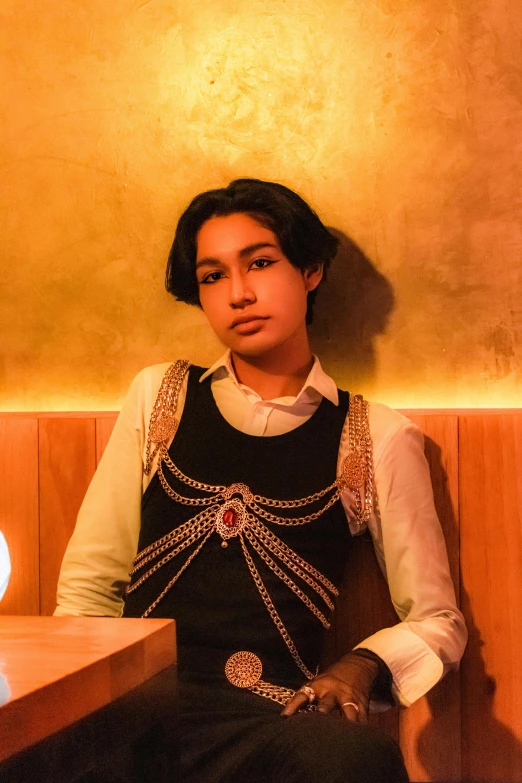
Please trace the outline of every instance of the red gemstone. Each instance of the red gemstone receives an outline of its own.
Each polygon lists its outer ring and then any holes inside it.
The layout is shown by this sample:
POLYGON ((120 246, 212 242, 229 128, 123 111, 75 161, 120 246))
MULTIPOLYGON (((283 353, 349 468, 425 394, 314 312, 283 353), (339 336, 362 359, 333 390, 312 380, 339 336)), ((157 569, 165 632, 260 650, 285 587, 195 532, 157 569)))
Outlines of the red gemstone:
POLYGON ((230 528, 235 527, 238 523, 238 516, 236 511, 232 509, 229 509, 224 512, 222 519, 224 525, 230 528))

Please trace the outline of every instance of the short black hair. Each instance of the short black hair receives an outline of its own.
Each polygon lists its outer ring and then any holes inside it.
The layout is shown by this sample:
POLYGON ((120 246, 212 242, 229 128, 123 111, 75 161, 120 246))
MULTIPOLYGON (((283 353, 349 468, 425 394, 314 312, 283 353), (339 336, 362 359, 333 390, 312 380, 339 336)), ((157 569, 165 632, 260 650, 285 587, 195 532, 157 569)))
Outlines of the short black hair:
MULTIPOLYGON (((165 282, 167 291, 180 301, 200 306, 198 283, 196 275, 197 235, 203 224, 212 217, 225 216, 238 213, 246 214, 274 233, 284 254, 293 265, 303 271, 317 264, 323 265, 325 280, 327 270, 337 251, 338 239, 330 233, 310 206, 295 192, 279 183, 247 178, 233 180, 226 188, 210 190, 197 195, 180 217, 168 259, 165 282)), ((318 288, 308 293, 306 324, 312 323, 314 301, 318 288)))

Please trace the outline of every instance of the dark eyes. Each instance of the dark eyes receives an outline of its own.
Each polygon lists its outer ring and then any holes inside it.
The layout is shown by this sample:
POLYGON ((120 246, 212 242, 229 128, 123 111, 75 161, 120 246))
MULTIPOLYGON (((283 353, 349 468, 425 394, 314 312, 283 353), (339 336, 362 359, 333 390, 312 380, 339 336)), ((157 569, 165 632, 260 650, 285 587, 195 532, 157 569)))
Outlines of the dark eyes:
MULTIPOLYGON (((199 282, 199 284, 212 284, 217 282, 225 277, 224 271, 213 271, 204 276, 199 282)), ((276 262, 274 260, 263 258, 254 259, 250 264, 249 270, 259 270, 267 268, 276 262)))
POLYGON ((274 263, 275 262, 269 259, 259 258, 261 259, 256 259, 252 262, 251 267, 258 269, 266 268, 274 263))
POLYGON ((216 282, 222 278, 224 273, 215 271, 208 274, 201 280, 198 282, 201 284, 212 283, 216 282))

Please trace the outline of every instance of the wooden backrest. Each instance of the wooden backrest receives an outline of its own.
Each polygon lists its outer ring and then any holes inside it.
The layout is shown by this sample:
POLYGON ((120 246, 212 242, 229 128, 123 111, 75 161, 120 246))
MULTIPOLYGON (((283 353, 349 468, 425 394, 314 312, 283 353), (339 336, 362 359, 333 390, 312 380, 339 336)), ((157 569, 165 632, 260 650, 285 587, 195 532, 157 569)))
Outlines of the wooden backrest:
MULTIPOLYGON (((372 719, 400 741, 412 781, 486 783, 520 783, 522 776, 522 681, 519 648, 522 636, 522 411, 457 412, 453 411, 411 412, 405 412, 425 433, 437 508, 446 539, 453 577, 471 636, 459 673, 451 673, 428 695, 400 714, 394 710, 372 719)), ((9 544, 13 565, 12 579, 0 608, 2 614, 51 614, 55 605, 55 589, 61 561, 80 503, 113 427, 115 414, 0 414, 0 526, 9 544)), ((384 582, 376 563, 371 543, 363 537, 356 541, 344 587, 345 602, 339 605, 337 622, 329 641, 331 655, 341 654, 374 630, 397 622, 384 582), (348 612, 348 602, 356 601, 361 610, 349 625, 341 620, 348 612)))

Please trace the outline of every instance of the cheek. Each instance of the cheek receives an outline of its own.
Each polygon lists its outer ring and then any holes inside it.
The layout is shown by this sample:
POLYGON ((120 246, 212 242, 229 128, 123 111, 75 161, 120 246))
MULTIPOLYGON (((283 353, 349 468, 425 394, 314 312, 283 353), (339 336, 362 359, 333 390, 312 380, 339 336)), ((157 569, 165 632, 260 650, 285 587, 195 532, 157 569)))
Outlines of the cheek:
POLYGON ((306 312, 307 304, 307 293, 302 281, 288 280, 279 287, 274 297, 274 305, 276 305, 279 312, 286 316, 287 320, 302 320, 306 312))
POLYGON ((228 311, 223 306, 218 298, 204 293, 200 294, 200 303, 203 311, 211 327, 216 334, 221 335, 227 331, 228 325, 228 319, 227 321, 228 311))

